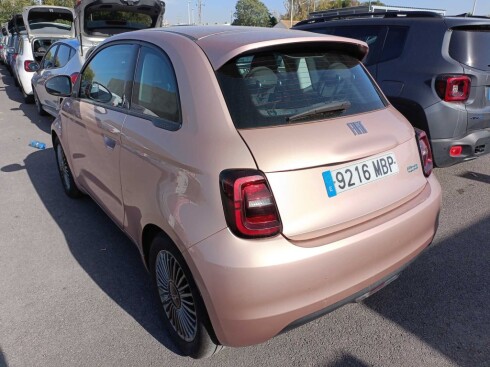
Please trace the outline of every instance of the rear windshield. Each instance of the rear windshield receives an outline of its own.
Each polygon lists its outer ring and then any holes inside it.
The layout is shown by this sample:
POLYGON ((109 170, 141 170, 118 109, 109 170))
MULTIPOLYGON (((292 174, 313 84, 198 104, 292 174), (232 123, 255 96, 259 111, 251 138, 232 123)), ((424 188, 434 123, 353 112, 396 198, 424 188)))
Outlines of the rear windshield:
POLYGON ((35 33, 40 33, 65 34, 71 30, 73 23, 73 15, 70 11, 53 9, 47 7, 45 8, 37 8, 30 11, 29 10, 28 17, 29 28, 35 33))
POLYGON ((84 21, 84 25, 85 33, 96 36, 101 35, 110 35, 120 33, 121 31, 145 29, 149 28, 153 26, 153 20, 149 15, 127 11, 92 10, 86 15, 84 21))
POLYGON ((453 29, 449 49, 450 56, 457 61, 474 68, 482 70, 490 71, 490 25, 484 26, 474 26, 460 27, 453 29))
POLYGON ((339 52, 327 50, 323 51, 317 49, 313 51, 269 52, 243 55, 231 60, 217 72, 219 82, 231 116, 237 128, 254 128, 307 122, 356 114, 384 108, 387 104, 358 60, 350 56, 339 52))

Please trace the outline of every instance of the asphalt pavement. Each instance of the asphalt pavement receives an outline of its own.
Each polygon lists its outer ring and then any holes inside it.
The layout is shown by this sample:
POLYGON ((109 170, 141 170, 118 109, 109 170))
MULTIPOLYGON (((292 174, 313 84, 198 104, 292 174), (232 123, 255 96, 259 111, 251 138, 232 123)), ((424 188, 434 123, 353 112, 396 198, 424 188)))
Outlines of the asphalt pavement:
POLYGON ((211 359, 197 361, 179 356, 162 329, 157 310, 158 302, 151 291, 149 277, 135 247, 91 199, 71 200, 63 193, 56 167, 50 136, 51 117, 39 117, 34 105, 27 105, 4 66, 0 67, 0 367, 53 366, 316 366, 340 367, 345 366, 490 366, 490 156, 448 168, 434 170, 443 187, 443 205, 439 230, 432 246, 393 283, 360 304, 350 304, 313 322, 259 345, 245 348, 226 348, 211 359), (48 149, 38 150, 27 145, 32 139, 45 142, 48 149))

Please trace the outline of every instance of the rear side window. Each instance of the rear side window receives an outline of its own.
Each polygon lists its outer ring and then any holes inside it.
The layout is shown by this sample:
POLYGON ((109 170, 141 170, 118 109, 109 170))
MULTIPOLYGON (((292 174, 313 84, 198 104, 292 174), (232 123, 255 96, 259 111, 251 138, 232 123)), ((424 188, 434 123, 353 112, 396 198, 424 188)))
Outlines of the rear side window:
POLYGON ((237 128, 251 128, 299 123, 351 115, 384 108, 386 103, 358 60, 348 55, 326 49, 322 51, 319 47, 312 51, 304 51, 288 50, 244 55, 231 60, 217 72, 219 82, 230 113, 237 128), (243 74, 243 69, 248 69, 247 73, 243 74))
POLYGON ((70 59, 71 49, 70 47, 64 45, 60 45, 55 59, 55 67, 58 68, 64 67, 70 59))
POLYGON ((159 118, 178 123, 180 123, 180 111, 177 84, 173 68, 167 56, 160 52, 148 47, 142 47, 138 60, 138 65, 136 70, 135 81, 132 94, 131 109, 133 111, 150 117, 159 118))
POLYGON ((356 39, 366 42, 369 47, 369 52, 363 62, 367 67, 377 62, 378 56, 384 42, 387 26, 357 26, 353 27, 349 26, 339 26, 337 27, 332 27, 310 28, 306 30, 327 34, 356 39))
POLYGON ((451 57, 461 63, 480 70, 490 71, 490 25, 483 25, 481 26, 470 26, 454 28, 453 30, 449 47, 449 53, 451 57))
POLYGON ((396 27, 390 26, 388 31, 382 52, 380 57, 379 62, 389 61, 400 57, 402 53, 405 46, 406 37, 408 32, 408 27, 396 27))

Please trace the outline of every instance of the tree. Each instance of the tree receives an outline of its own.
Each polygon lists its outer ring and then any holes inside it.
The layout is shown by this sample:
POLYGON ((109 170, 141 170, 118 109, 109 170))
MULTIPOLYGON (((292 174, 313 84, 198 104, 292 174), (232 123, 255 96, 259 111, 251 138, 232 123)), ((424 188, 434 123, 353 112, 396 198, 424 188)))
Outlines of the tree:
POLYGON ((30 6, 38 4, 35 0, 0 0, 0 24, 7 22, 12 18, 12 15, 16 14, 21 13, 24 6, 30 6))
POLYGON ((236 4, 236 11, 234 14, 235 19, 233 25, 251 26, 266 27, 270 27, 271 23, 270 13, 265 5, 259 0, 238 0, 236 4))
MULTIPOLYGON (((22 12, 22 8, 28 6, 39 5, 39 2, 36 0, 0 0, 0 24, 4 23, 10 20, 12 15, 17 14, 22 12)), ((75 0, 43 0, 42 3, 44 5, 59 6, 63 6, 73 8, 75 4, 75 0)))

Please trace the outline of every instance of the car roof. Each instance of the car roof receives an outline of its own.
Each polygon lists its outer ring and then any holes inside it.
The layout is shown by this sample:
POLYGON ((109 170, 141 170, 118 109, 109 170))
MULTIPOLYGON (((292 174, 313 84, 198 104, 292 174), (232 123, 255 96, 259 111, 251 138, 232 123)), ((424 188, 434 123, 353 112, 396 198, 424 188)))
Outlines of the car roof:
POLYGON ((157 33, 171 33, 183 36, 197 44, 205 53, 215 69, 219 68, 232 58, 248 51, 261 48, 273 47, 282 44, 303 43, 331 42, 344 44, 349 52, 360 59, 367 53, 368 48, 367 44, 361 41, 347 38, 293 30, 277 29, 254 27, 228 26, 175 26, 177 27, 158 28, 125 33, 111 37, 110 40, 125 39, 131 38, 132 39, 144 40, 147 34, 150 38, 157 33))

